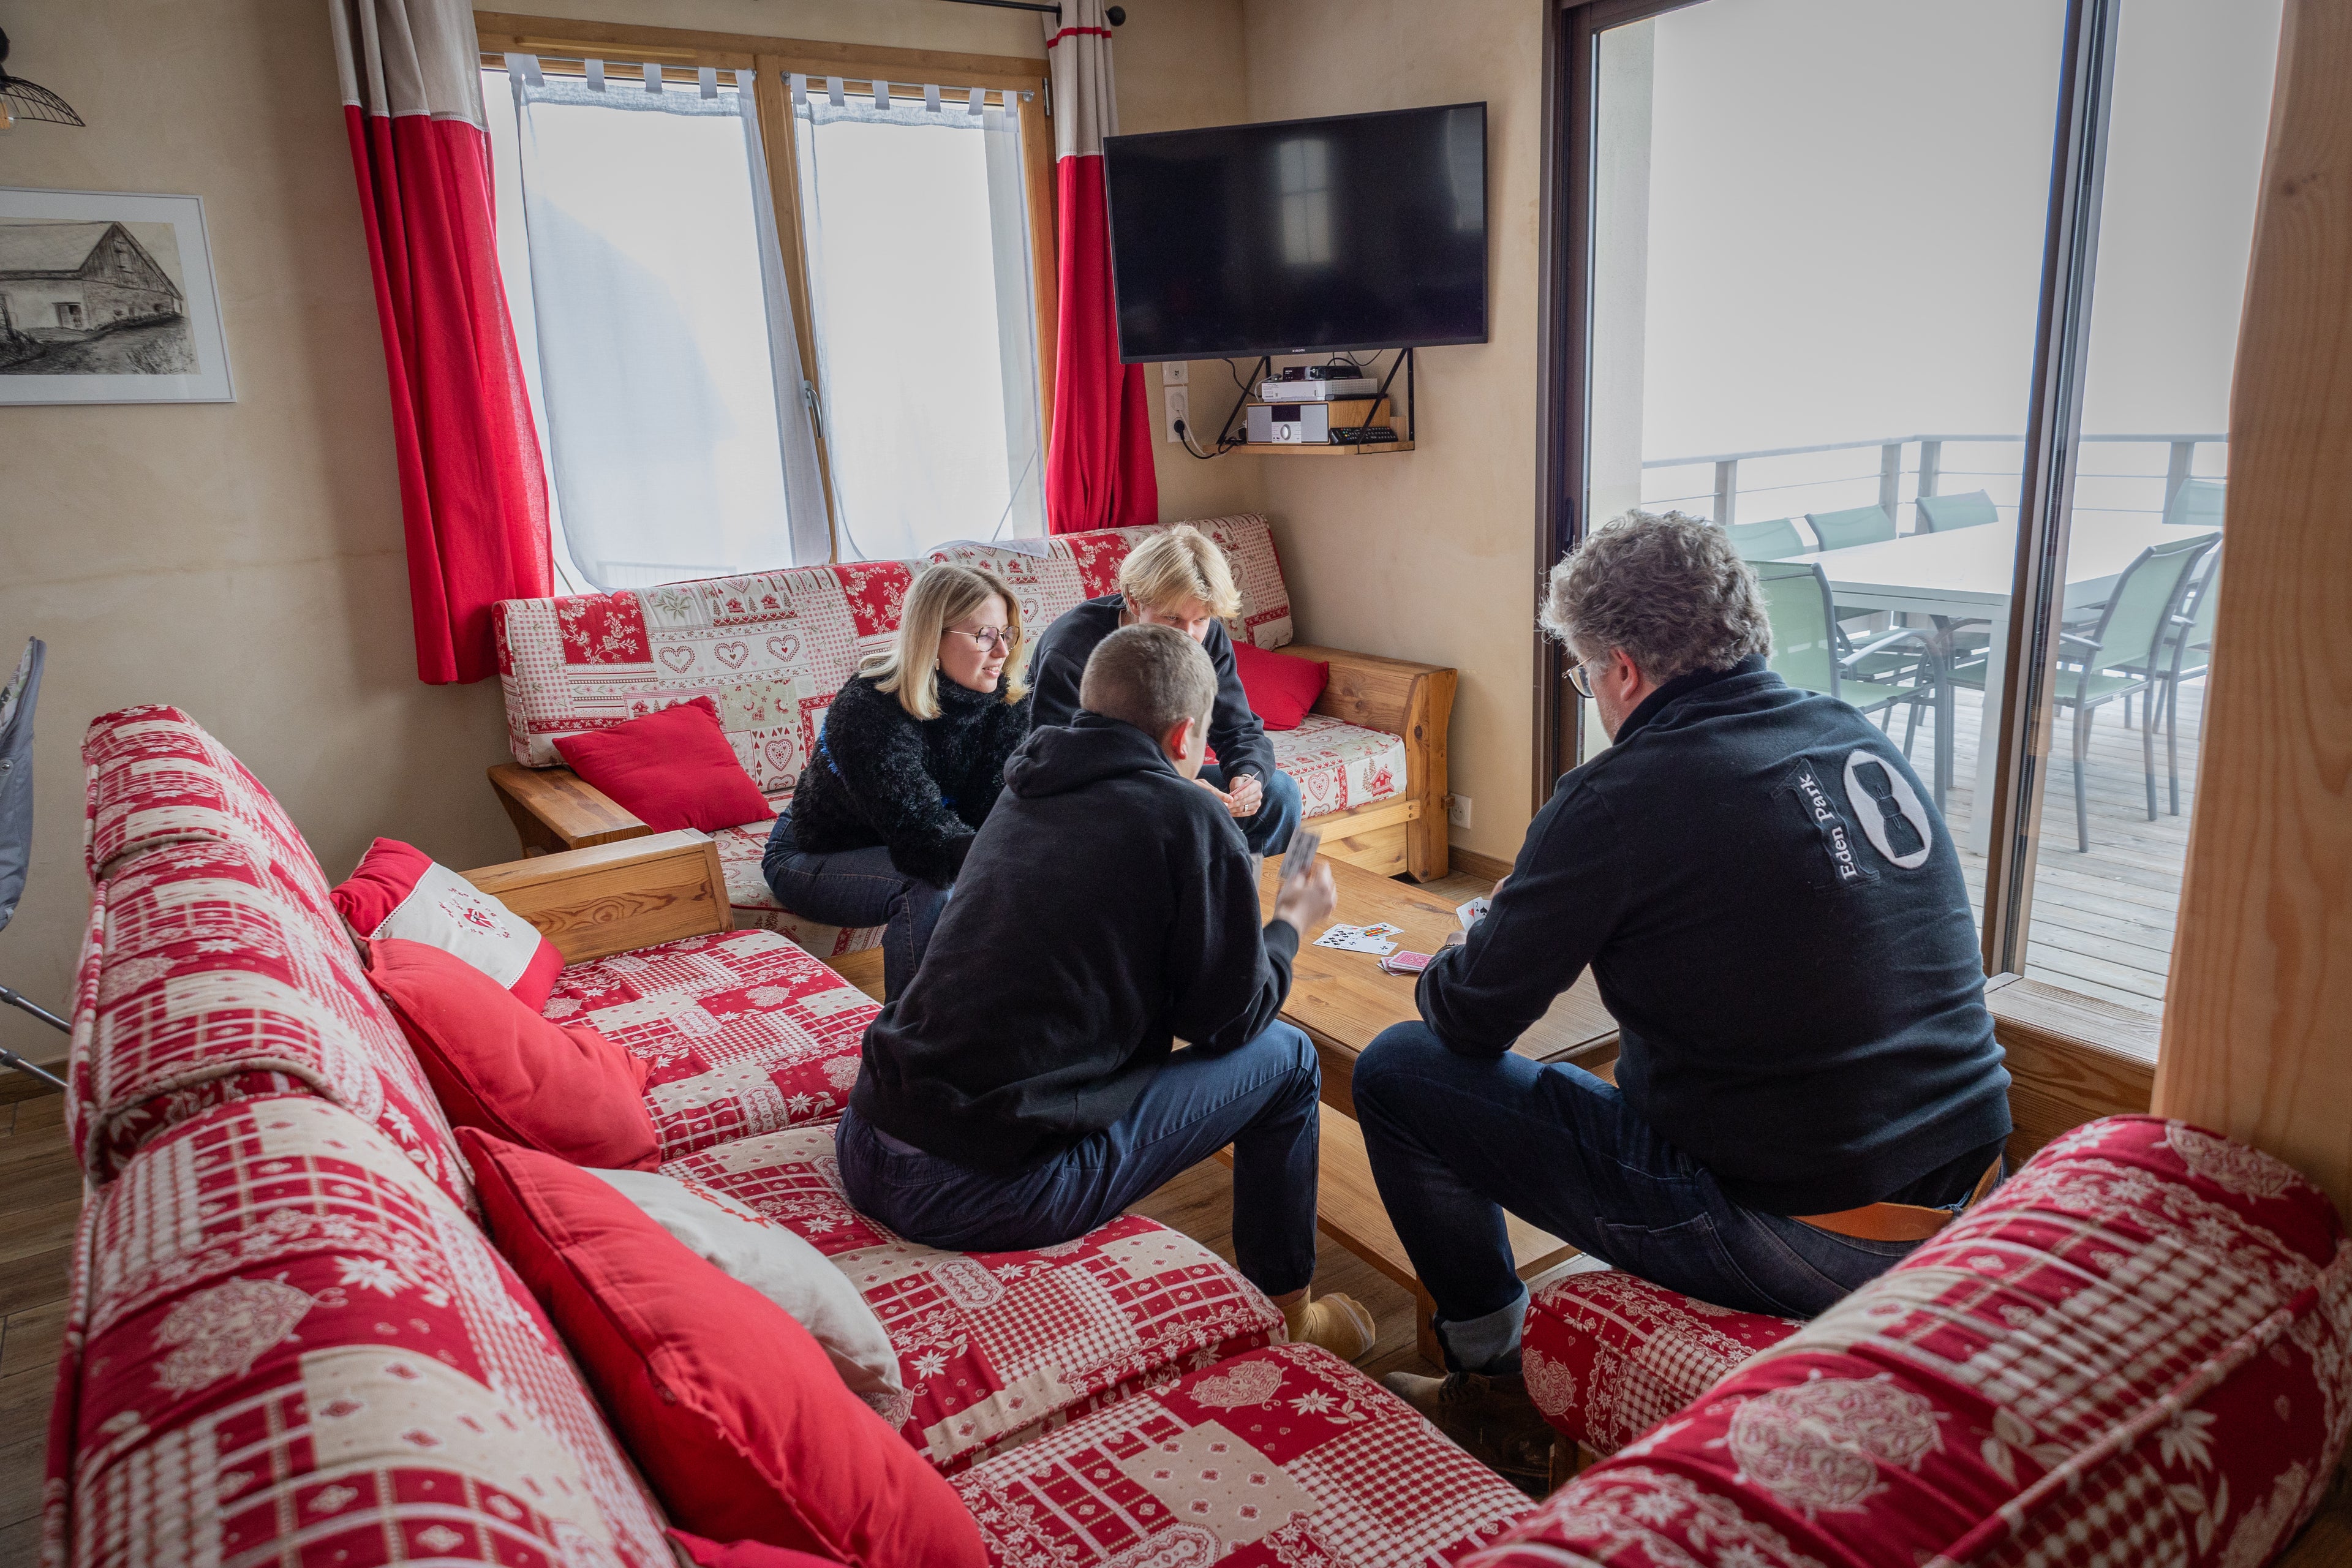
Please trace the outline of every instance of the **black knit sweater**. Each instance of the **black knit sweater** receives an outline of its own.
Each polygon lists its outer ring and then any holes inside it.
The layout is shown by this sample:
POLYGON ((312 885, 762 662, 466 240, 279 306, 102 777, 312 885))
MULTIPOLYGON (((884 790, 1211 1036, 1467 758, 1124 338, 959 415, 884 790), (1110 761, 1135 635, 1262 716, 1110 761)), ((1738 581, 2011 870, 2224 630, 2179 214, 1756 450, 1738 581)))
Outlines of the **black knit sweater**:
POLYGON ((1004 763, 1030 730, 1031 699, 1006 704, 999 693, 975 692, 935 673, 940 717, 919 721, 869 677, 855 676, 845 684, 824 717, 818 750, 803 772, 789 813, 793 843, 803 852, 827 853, 882 845, 901 871, 943 887, 953 881, 975 835, 1002 790, 1004 763))

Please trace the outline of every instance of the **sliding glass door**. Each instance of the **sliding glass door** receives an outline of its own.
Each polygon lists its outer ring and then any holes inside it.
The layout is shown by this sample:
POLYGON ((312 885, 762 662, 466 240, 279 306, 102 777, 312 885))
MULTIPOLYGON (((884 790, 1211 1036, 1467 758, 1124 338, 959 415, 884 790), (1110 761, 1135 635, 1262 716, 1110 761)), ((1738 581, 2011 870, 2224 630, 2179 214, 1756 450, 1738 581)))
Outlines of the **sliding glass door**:
MULTIPOLYGON (((1843 698, 1882 723, 1933 788, 1959 845, 1990 963, 2128 1009, 2160 999, 2184 839, 2172 805, 2192 788, 2204 648, 2196 607, 2217 559, 2226 395, 2279 19, 2278 0, 2217 7, 2186 0, 1690 0, 1564 5, 1555 33, 1547 293, 1547 468, 1538 572, 1594 524, 1634 508, 1686 512, 1727 527, 1764 583, 1783 679, 1843 698)), ((1579 714, 1548 651, 1538 702, 1542 782, 1607 742, 1594 716, 1579 714)))

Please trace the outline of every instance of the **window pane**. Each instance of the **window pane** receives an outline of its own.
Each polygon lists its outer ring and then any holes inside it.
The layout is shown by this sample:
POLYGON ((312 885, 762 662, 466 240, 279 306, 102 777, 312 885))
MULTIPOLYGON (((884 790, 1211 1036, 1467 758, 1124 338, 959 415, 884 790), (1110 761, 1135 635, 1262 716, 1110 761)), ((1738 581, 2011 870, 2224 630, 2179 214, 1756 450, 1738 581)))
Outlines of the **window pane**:
POLYGON ((2151 1016, 2160 1015, 2195 785, 2210 629, 2210 574, 2221 567, 2230 386, 2279 39, 2280 0, 2122 0, 2072 512, 2066 522, 2066 585, 2056 664, 2046 679, 2041 830, 2034 865, 2025 973, 2151 1016))
POLYGON ((1034 313, 1018 115, 992 109, 974 117, 957 101, 932 114, 919 100, 881 111, 861 96, 838 108, 815 96, 794 115, 824 426, 845 557, 908 558, 947 541, 1043 534, 1044 519, 1034 313))
POLYGON ((2064 7, 2060 0, 1990 0, 1965 7, 1918 0, 1710 0, 1603 34, 1599 58, 1588 517, 1601 521, 1636 504, 1731 522, 1750 559, 1785 561, 1769 585, 1782 677, 1849 700, 1887 726, 1943 805, 1980 913, 1986 830, 1972 809, 1981 794, 1983 692, 1937 680, 1943 656, 2000 634, 2006 614, 2037 311, 2064 7))
POLYGON ((603 93, 551 74, 498 135, 512 134, 520 209, 500 223, 502 256, 521 245, 528 258, 531 312, 540 397, 566 542, 585 577, 604 589, 633 587, 793 563, 776 383, 752 174, 754 150, 734 88, 704 100, 689 86, 656 95, 617 75, 603 93))

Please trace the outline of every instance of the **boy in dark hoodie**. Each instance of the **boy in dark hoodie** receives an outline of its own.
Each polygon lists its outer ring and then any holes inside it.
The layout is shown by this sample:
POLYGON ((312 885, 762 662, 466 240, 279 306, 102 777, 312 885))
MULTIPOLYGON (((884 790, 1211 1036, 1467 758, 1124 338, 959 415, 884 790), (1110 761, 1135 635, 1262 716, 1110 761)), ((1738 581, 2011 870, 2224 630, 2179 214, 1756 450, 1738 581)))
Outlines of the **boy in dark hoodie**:
POLYGON ((854 1204, 901 1234, 929 1245, 979 1252, 1036 1248, 1081 1237, 1230 1142, 1234 1151, 1234 1244, 1240 1270, 1283 1308, 1292 1334, 1354 1359, 1372 1345, 1370 1315, 1346 1296, 1307 1299, 1314 1262, 1319 1068, 1311 1041, 1277 1017, 1302 931, 1328 920, 1337 894, 1327 865, 1285 883, 1262 930, 1252 857, 1234 821, 1213 795, 1194 786, 1218 682, 1201 647, 1173 628, 1135 625, 1107 636, 1087 662, 1075 721, 1034 731, 1005 767, 1005 791, 980 830, 914 981, 882 1010, 865 1035, 863 1066, 835 1136, 844 1186, 854 1204))

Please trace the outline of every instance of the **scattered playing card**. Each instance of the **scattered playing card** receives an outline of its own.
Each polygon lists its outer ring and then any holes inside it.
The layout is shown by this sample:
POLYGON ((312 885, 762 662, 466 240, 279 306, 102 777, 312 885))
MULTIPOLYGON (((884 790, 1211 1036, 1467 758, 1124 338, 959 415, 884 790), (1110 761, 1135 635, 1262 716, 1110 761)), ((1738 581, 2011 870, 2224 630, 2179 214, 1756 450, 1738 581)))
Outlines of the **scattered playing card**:
POLYGON ((1334 925, 1315 940, 1314 945, 1343 951, 1363 952, 1382 956, 1395 951, 1396 944, 1354 925, 1334 925))
POLYGON ((1466 931, 1488 912, 1490 902, 1487 898, 1480 897, 1468 901, 1458 907, 1455 911, 1463 928, 1466 931))
POLYGON ((1394 936, 1402 934, 1402 928, 1385 921, 1367 925, 1361 929, 1367 934, 1377 936, 1394 936))

